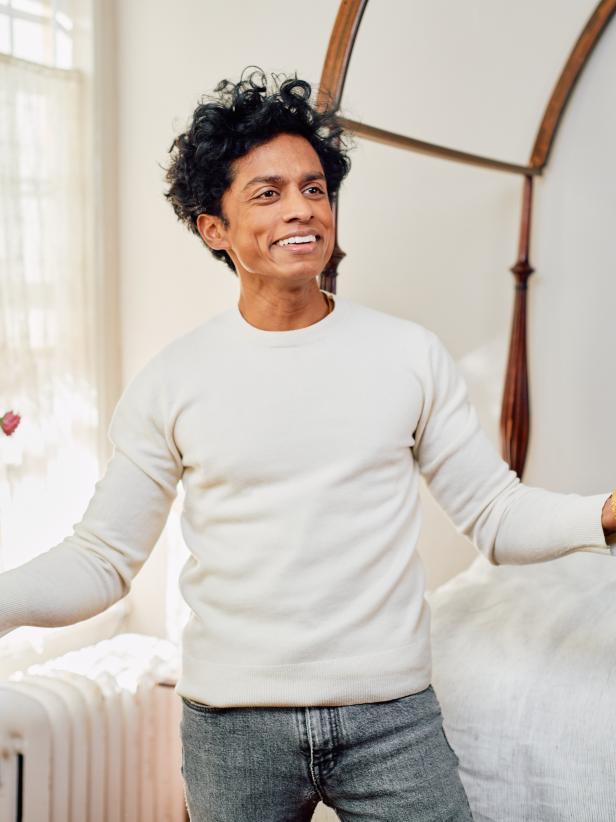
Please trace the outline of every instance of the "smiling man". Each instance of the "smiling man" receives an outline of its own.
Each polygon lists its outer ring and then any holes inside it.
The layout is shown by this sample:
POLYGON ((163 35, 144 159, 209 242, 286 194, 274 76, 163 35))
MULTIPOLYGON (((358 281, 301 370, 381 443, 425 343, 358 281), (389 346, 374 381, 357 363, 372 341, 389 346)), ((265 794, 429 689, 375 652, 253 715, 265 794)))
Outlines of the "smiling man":
POLYGON ((218 99, 198 106, 193 115, 191 129, 174 140, 175 157, 167 175, 170 185, 167 195, 179 218, 206 243, 216 256, 225 260, 240 280, 239 310, 248 323, 264 330, 296 330, 318 321, 333 308, 333 298, 320 290, 316 279, 330 258, 334 244, 334 224, 330 200, 349 170, 349 160, 339 144, 341 132, 331 112, 318 113, 309 105, 310 85, 300 80, 288 80, 266 99, 265 77, 257 72, 236 86, 224 80, 217 88, 218 99), (220 129, 215 137, 210 138, 213 129, 220 129))
POLYGON ((606 538, 615 529, 614 502, 608 495, 557 494, 523 485, 484 436, 456 365, 436 335, 419 325, 320 290, 317 281, 333 250, 334 225, 330 201, 350 167, 334 116, 312 108, 310 85, 299 80, 270 81, 257 72, 237 84, 221 83, 212 99, 196 107, 189 129, 173 142, 167 196, 177 215, 239 279, 239 302, 163 348, 130 383, 116 407, 110 429, 114 453, 83 518, 72 535, 44 555, 0 576, 0 634, 20 625, 63 625, 93 616, 125 595, 160 535, 181 480, 186 492, 181 524, 190 555, 180 575, 180 587, 191 612, 182 637, 182 673, 176 689, 183 701, 181 731, 187 804, 192 822, 283 822, 309 820, 319 799, 336 810, 340 820, 460 822, 472 819, 455 754, 444 733, 440 705, 431 683, 430 618, 417 544, 421 525, 419 475, 458 528, 494 564, 542 562, 585 549, 610 554, 606 538))
POLYGON ((257 145, 233 165, 233 180, 221 199, 222 217, 200 213, 196 223, 200 234, 210 248, 225 251, 231 259, 241 282, 240 311, 252 325, 271 330, 298 328, 322 318, 323 300, 315 279, 325 267, 332 253, 334 241, 333 217, 329 199, 327 182, 318 154, 305 137, 292 134, 279 134, 263 145, 257 145))

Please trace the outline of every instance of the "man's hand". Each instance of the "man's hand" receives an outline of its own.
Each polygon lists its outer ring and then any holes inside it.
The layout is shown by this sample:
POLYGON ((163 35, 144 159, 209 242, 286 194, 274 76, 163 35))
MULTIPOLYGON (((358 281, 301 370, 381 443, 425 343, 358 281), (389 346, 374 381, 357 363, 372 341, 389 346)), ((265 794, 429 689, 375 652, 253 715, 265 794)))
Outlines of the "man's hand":
POLYGON ((607 539, 616 535, 616 513, 614 510, 614 505, 612 504, 613 498, 611 494, 603 505, 601 522, 607 542, 607 539))

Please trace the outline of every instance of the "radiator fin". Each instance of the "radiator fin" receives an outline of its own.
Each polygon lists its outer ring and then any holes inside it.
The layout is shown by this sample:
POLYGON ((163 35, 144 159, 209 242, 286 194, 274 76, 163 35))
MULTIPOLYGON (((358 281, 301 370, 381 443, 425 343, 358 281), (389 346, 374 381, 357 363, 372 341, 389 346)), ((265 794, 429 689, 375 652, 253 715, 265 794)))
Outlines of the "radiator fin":
POLYGON ((21 671, 0 684, 0 820, 8 822, 162 822, 184 822, 187 818, 181 772, 181 742, 180 737, 181 701, 174 688, 179 672, 179 653, 177 647, 166 640, 137 634, 123 634, 21 671))

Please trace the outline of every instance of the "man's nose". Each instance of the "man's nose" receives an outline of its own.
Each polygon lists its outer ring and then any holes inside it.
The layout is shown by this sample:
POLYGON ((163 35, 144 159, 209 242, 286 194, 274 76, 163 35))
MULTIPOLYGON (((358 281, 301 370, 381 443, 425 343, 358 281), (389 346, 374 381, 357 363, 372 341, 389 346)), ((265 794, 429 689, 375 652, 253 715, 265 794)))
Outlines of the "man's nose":
POLYGON ((310 201, 303 193, 300 189, 295 189, 291 188, 286 193, 284 201, 284 209, 283 216, 286 221, 298 220, 304 222, 310 219, 312 215, 312 206, 310 201))

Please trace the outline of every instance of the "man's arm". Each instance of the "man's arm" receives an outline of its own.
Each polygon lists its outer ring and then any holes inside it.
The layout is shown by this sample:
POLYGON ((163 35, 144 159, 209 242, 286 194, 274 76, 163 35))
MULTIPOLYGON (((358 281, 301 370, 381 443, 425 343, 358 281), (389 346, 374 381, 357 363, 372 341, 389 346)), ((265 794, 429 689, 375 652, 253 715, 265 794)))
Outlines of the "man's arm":
POLYGON ((82 519, 74 528, 74 532, 60 544, 21 566, 0 575, 0 636, 22 625, 50 627, 72 624, 102 612, 128 593, 132 580, 144 563, 159 537, 177 492, 177 483, 182 473, 182 464, 165 417, 164 391, 157 386, 154 369, 146 367, 129 386, 115 409, 109 433, 115 449, 82 519))
POLYGON ((465 383, 454 361, 437 336, 427 331, 428 346, 426 356, 427 366, 423 376, 424 404, 415 435, 413 453, 433 495, 455 524, 493 564, 523 564, 546 561, 580 550, 589 550, 610 555, 602 524, 602 512, 605 506, 606 493, 588 496, 556 493, 523 484, 498 453, 481 428, 476 411, 469 402, 465 383))

